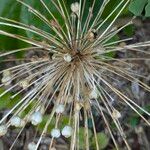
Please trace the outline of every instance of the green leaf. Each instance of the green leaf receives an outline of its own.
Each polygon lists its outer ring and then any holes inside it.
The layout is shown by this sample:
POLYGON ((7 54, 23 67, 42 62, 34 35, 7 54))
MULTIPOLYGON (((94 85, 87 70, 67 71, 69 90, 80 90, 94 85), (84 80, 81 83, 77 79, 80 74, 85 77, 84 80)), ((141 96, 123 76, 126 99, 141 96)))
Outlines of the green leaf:
MULTIPOLYGON (((3 17, 11 19, 18 21, 20 21, 20 14, 21 8, 19 4, 15 1, 9 0, 1 0, 0 5, 0 16, 3 17)), ((0 50, 4 50, 5 51, 7 50, 19 48, 28 45, 26 44, 25 43, 15 39, 11 38, 1 35, 0 36, 0 50)), ((7 32, 13 33, 15 34, 20 33, 20 30, 16 29, 18 28, 13 28, 5 26, 0 25, 0 30, 3 30, 7 32)), ((3 22, 3 20, 0 20, 1 21, 3 22)))
MULTIPOLYGON (((38 125, 38 130, 41 134, 42 133, 44 128, 46 124, 49 119, 50 115, 45 115, 44 114, 43 119, 39 126, 38 125)), ((50 132, 55 126, 56 119, 53 117, 50 124, 49 125, 47 131, 47 133, 51 133, 50 132)))
POLYGON ((130 124, 133 128, 137 126, 139 122, 139 119, 136 117, 132 117, 134 118, 130 118, 129 123, 130 121, 130 124))
MULTIPOLYGON (((0 110, 4 108, 6 108, 10 101, 10 93, 6 93, 5 95, 0 98, 0 110)), ((1 88, 0 89, 0 94, 4 92, 5 90, 1 88)))
POLYGON ((149 0, 134 0, 130 3, 129 8, 129 9, 134 15, 138 16, 141 16, 144 9, 148 1, 149 0))
POLYGON ((123 31, 125 34, 126 35, 130 37, 132 37, 134 33, 135 30, 134 29, 133 25, 130 25, 126 27, 126 29, 125 27, 123 31))
MULTIPOLYGON (((43 118, 43 120, 38 127, 38 129, 41 133, 42 132, 46 124, 49 119, 50 115, 46 114, 48 115, 44 115, 43 118)), ((62 116, 59 122, 59 128, 61 129, 68 124, 69 121, 69 117, 67 116, 62 116)), ((48 127, 47 132, 47 133, 51 133, 50 132, 55 126, 56 119, 57 118, 53 117, 51 122, 48 127)))
MULTIPOLYGON (((101 132, 97 134, 97 139, 99 146, 99 150, 101 150, 107 147, 109 140, 109 139, 105 133, 101 132)), ((96 144, 95 137, 93 137, 92 140, 92 144, 95 149, 96 149, 96 144)))
POLYGON ((146 17, 150 17, 150 0, 148 0, 148 3, 146 7, 145 8, 145 15, 146 17))
MULTIPOLYGON (((85 128, 84 127, 80 127, 79 130, 79 145, 80 149, 85 150, 86 149, 85 138, 85 128)), ((88 130, 88 135, 89 133, 88 137, 89 135, 89 140, 92 136, 92 131, 90 130, 88 130)), ((91 144, 91 143, 92 142, 88 143, 91 144)))

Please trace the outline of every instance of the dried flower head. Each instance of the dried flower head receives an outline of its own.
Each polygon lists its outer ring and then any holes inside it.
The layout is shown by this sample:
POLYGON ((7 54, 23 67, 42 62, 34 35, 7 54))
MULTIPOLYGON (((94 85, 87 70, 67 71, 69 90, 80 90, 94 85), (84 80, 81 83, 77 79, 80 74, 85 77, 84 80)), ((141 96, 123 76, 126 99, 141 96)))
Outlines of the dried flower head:
MULTIPOLYGON (((119 16, 131 0, 121 0, 110 14, 106 18, 102 20, 102 14, 110 0, 104 0, 100 6, 97 6, 95 0, 93 0, 91 5, 86 5, 86 0, 73 3, 68 10, 64 0, 51 0, 52 6, 48 7, 48 4, 44 0, 40 0, 41 5, 52 19, 50 20, 39 11, 21 0, 16 1, 28 8, 29 12, 46 24, 50 31, 45 31, 35 26, 28 25, 6 18, 1 17, 0 25, 16 28, 33 33, 42 38, 42 40, 35 38, 31 38, 21 35, 9 33, 0 29, 0 34, 23 41, 32 45, 29 47, 10 51, 0 55, 2 57, 23 51, 27 52, 20 64, 18 59, 13 60, 17 65, 8 68, 1 71, 2 75, 1 86, 5 88, 6 85, 10 85, 0 96, 1 97, 7 93, 14 90, 15 92, 12 98, 22 94, 22 98, 1 118, 0 136, 6 135, 8 125, 25 128, 25 125, 30 122, 34 125, 39 125, 44 122, 42 133, 35 135, 38 139, 37 143, 29 143, 28 148, 30 150, 38 148, 42 140, 47 134, 51 136, 49 149, 56 146, 57 138, 60 138, 62 133, 64 138, 72 137, 66 143, 72 150, 79 149, 79 128, 84 127, 84 133, 85 149, 91 149, 89 142, 89 130, 93 130, 93 137, 96 144, 96 150, 100 149, 97 133, 98 128, 95 127, 100 124, 104 131, 108 131, 116 149, 119 149, 118 143, 115 137, 116 136, 110 124, 113 121, 118 131, 125 146, 130 150, 130 146, 125 136, 123 125, 120 120, 122 116, 118 110, 124 110, 126 106, 130 108, 135 112, 150 126, 146 116, 150 117, 150 113, 144 109, 134 100, 129 95, 123 84, 125 80, 130 85, 134 80, 143 90, 150 91, 150 87, 140 79, 145 79, 145 77, 138 74, 138 65, 137 61, 142 61, 149 57, 150 53, 141 49, 150 45, 150 41, 127 45, 121 43, 130 41, 133 38, 112 41, 112 38, 127 26, 132 24, 132 21, 118 28, 113 26, 119 16), (135 53, 138 57, 139 52, 145 58, 131 57, 134 55, 124 55, 125 58, 109 56, 120 52, 123 54, 135 53), (52 10, 54 7, 63 21, 63 26, 52 10), (62 130, 61 125, 64 116, 68 118, 62 130), (104 123, 96 123, 95 118, 99 118, 104 123), (95 7, 100 9, 94 16, 95 7), (16 116, 22 116, 23 122, 16 116), (45 114, 48 118, 45 124, 45 114), (86 8, 89 7, 88 14, 86 8), (12 119, 8 119, 11 114, 12 119), (88 124, 91 119, 91 125, 88 124), (48 130, 51 126, 51 132, 48 130), (30 52, 33 52, 32 57, 30 52)), ((13 146, 17 140, 17 136, 13 146)))

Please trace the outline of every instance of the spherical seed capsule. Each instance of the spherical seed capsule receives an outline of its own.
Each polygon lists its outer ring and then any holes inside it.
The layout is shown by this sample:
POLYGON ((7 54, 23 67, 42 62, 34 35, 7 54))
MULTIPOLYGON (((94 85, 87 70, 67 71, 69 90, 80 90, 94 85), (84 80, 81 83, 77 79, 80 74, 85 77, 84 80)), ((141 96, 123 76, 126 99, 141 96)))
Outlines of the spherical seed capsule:
POLYGON ((57 114, 62 113, 64 112, 65 108, 66 107, 62 104, 58 104, 56 107, 55 111, 57 114))
POLYGON ((8 70, 4 70, 3 73, 3 77, 10 76, 11 74, 12 73, 8 70))
POLYGON ((70 54, 69 55, 68 53, 64 55, 64 60, 67 62, 71 62, 72 58, 70 54))
POLYGON ((5 86, 12 84, 11 83, 11 76, 6 76, 2 78, 1 81, 5 86))
POLYGON ((59 138, 61 134, 59 129, 55 128, 51 130, 51 136, 54 138, 59 138))
POLYGON ((20 126, 18 127, 24 127, 26 124, 25 120, 21 120, 20 126))
POLYGON ((33 142, 32 142, 28 144, 28 150, 36 150, 36 144, 33 142))
POLYGON ((17 127, 20 127, 21 123, 21 118, 17 116, 15 116, 11 118, 10 121, 10 125, 17 127))
POLYGON ((24 89, 28 87, 29 85, 29 83, 27 79, 25 79, 19 82, 20 87, 22 87, 24 89))
POLYGON ((72 3, 71 6, 71 11, 75 13, 78 13, 79 11, 79 9, 80 7, 78 2, 74 2, 76 3, 72 3))
POLYGON ((114 118, 115 119, 119 119, 121 116, 121 114, 118 110, 114 109, 112 113, 112 115, 114 118))
POLYGON ((82 103, 77 101, 75 104, 75 111, 78 111, 76 112, 80 111, 83 106, 82 107, 82 103))
POLYGON ((36 111, 38 112, 35 112, 31 115, 30 120, 33 125, 37 125, 42 122, 42 119, 43 117, 40 111, 36 111))
POLYGON ((62 130, 62 135, 67 138, 69 138, 72 134, 72 127, 68 126, 65 126, 62 130))
POLYGON ((97 99, 98 98, 97 91, 98 90, 93 89, 90 93, 89 97, 92 99, 97 99))
POLYGON ((0 137, 5 135, 7 132, 7 126, 3 125, 0 125, 0 137))

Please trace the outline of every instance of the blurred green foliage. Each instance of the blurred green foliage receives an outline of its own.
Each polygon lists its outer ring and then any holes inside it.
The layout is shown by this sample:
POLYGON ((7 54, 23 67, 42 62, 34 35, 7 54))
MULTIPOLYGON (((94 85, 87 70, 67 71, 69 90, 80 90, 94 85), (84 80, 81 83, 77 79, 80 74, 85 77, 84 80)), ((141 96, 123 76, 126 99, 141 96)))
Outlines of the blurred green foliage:
POLYGON ((132 0, 129 6, 129 10, 135 15, 137 16, 141 16, 150 17, 150 0, 132 0))
MULTIPOLYGON (((6 109, 8 109, 12 108, 16 103, 20 101, 21 96, 19 95, 12 99, 11 98, 12 93, 8 92, 2 96, 0 96, 0 110, 8 108, 6 109)), ((0 88, 0 95, 4 92, 6 91, 2 88, 0 88)))
MULTIPOLYGON (((0 5, 0 16, 3 17, 15 20, 21 22, 30 26, 34 26, 50 33, 51 32, 52 32, 48 26, 42 21, 39 18, 32 14, 26 6, 24 6, 15 0, 1 0, 0 5)), ((15 39, 10 38, 5 36, 0 35, 0 50, 6 51, 7 50, 25 47, 29 46, 28 45, 28 44, 15 39)), ((3 30, 12 33, 26 36, 30 38, 38 39, 43 40, 41 37, 35 34, 28 31, 23 30, 12 27, 4 26, 5 25, 0 25, 0 30, 3 30)), ((24 0, 23 2, 27 3, 38 11, 49 20, 53 19, 52 18, 47 11, 42 5, 40 2, 41 1, 29 0, 24 0)), ((52 4, 52 1, 48 0, 44 0, 44 1, 48 8, 50 8, 54 15, 59 21, 59 22, 63 27, 64 22, 61 16, 58 12, 57 8, 52 4)), ((111 0, 109 4, 107 6, 104 12, 103 11, 102 19, 106 18, 112 11, 117 5, 120 1, 121 0, 111 0)), ((84 16, 85 16, 83 20, 85 21, 86 18, 89 10, 89 8, 92 4, 93 0, 87 0, 86 3, 84 16)), ((96 14, 98 12, 103 1, 104 0, 96 0, 96 4, 94 8, 94 14, 96 14)), ((64 0, 66 6, 68 10, 69 12, 71 3, 75 2, 77 0, 64 0)), ((125 9, 122 15, 127 16, 127 15, 131 15, 128 10, 129 9, 125 9)), ((111 20, 117 13, 117 12, 109 19, 111 20)), ((1 18, 0 21, 4 22, 3 21, 1 18)), ((92 15, 95 16, 97 15, 92 15)), ((107 24, 109 23, 108 21, 107 24)))

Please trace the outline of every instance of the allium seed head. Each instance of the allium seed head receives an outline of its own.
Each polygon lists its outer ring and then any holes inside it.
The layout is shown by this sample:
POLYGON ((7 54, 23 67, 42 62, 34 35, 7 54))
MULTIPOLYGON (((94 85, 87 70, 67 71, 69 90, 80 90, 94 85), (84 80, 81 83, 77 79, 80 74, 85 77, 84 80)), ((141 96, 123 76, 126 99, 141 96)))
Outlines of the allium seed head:
POLYGON ((116 147, 117 150, 121 146, 125 149, 131 149, 126 138, 124 129, 126 125, 123 113, 126 108, 131 109, 141 117, 140 126, 145 121, 150 127, 149 117, 150 113, 143 108, 143 99, 150 90, 147 79, 149 75, 149 71, 144 62, 150 58, 150 52, 143 47, 150 46, 150 41, 137 43, 133 44, 132 38, 119 39, 124 36, 120 31, 131 25, 131 21, 122 26, 117 19, 121 13, 125 10, 131 0, 118 0, 116 7, 106 7, 111 4, 111 0, 95 0, 88 2, 88 0, 81 0, 70 5, 70 0, 52 0, 48 2, 46 0, 34 1, 26 3, 26 0, 14 0, 23 5, 18 16, 22 16, 23 12, 27 10, 29 20, 22 19, 22 23, 8 18, 0 17, 0 35, 8 36, 27 43, 27 45, 18 43, 19 48, 2 53, 0 48, 0 63, 2 66, 0 72, 1 81, 0 86, 0 100, 5 100, 5 96, 10 95, 12 108, 5 113, 1 110, 1 117, 0 124, 5 124, 0 126, 0 136, 5 135, 9 126, 21 127, 19 134, 14 141, 11 148, 21 139, 20 133, 26 131, 30 125, 39 125, 36 132, 29 132, 29 134, 35 133, 34 137, 36 144, 33 142, 29 143, 28 148, 30 150, 40 149, 45 140, 51 135, 52 139, 49 144, 49 150, 56 146, 57 150, 57 143, 63 143, 64 148, 73 150, 80 149, 101 149, 98 131, 108 131, 111 140, 107 147, 116 147), (5 28, 1 28, 1 26, 17 29, 17 33, 10 32, 5 28), (79 140, 81 131, 85 143, 82 148, 79 140), (118 130, 117 134, 111 124, 112 120, 118 130), (22 53, 22 56, 18 55, 18 51, 22 53), (55 127, 49 132, 51 126, 55 127), (24 24, 24 20, 30 24, 24 24), (20 48, 20 46, 25 46, 25 48, 20 48), (35 7, 40 4, 41 7, 35 7), (23 116, 23 119, 17 116, 23 116), (26 126, 28 122, 32 123, 26 126), (71 137, 69 140, 64 139, 71 137), (100 124, 96 122, 100 120, 100 124), (106 13, 108 15, 105 19, 106 13))

